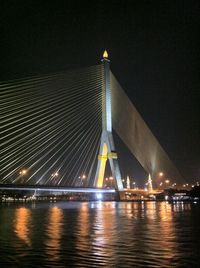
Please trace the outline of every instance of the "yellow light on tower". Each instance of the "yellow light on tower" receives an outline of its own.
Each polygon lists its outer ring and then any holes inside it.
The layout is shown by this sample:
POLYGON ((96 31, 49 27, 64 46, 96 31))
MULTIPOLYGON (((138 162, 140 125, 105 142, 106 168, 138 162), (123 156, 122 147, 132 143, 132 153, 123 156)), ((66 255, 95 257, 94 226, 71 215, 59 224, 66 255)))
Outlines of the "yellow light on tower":
POLYGON ((105 50, 103 54, 103 58, 108 59, 108 52, 105 50))

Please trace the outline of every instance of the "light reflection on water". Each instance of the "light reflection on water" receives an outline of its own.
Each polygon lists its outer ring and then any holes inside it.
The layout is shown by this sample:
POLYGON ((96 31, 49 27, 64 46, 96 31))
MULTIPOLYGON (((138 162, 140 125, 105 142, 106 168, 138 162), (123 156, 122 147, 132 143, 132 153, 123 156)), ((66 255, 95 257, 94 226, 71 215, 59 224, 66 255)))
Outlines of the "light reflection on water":
POLYGON ((31 246, 30 233, 31 217, 31 213, 30 209, 22 207, 21 208, 17 208, 15 211, 14 229, 15 232, 19 239, 19 240, 23 241, 26 245, 30 247, 31 246))
POLYGON ((8 207, 5 203, 0 205, 0 236, 1 240, 0 247, 0 261, 10 267, 15 267, 13 263, 20 265, 22 263, 26 264, 31 263, 32 267, 69 267, 73 266, 78 267, 170 267, 198 267, 198 257, 200 253, 200 226, 198 223, 200 219, 200 209, 199 205, 179 203, 171 204, 167 202, 87 202, 83 203, 75 202, 60 202, 52 205, 41 203, 21 205, 12 204, 8 207))
POLYGON ((47 227, 46 232, 47 238, 45 242, 46 246, 46 250, 48 257, 48 258, 50 261, 54 261, 59 260, 60 254, 61 244, 61 240, 63 229, 63 213, 62 209, 56 206, 49 208, 47 218, 47 227))

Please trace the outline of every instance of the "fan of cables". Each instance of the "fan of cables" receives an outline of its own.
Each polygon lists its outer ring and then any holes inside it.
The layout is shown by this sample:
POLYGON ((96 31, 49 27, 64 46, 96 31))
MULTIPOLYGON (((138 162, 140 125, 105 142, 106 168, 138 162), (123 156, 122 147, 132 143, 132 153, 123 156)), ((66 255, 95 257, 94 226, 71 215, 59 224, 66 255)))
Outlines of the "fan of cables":
POLYGON ((0 183, 13 183, 59 185, 68 186, 87 186, 94 175, 99 143, 100 142, 102 115, 102 99, 103 73, 101 65, 97 65, 88 68, 42 76, 33 77, 0 83, 0 120, 1 130, 0 183))

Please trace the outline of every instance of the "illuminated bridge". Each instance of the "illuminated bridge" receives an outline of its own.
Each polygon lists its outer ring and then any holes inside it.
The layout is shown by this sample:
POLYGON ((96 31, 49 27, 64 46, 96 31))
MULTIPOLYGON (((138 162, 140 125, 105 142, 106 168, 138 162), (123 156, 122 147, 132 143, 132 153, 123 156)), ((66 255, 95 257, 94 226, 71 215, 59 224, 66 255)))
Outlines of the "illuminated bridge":
POLYGON ((105 51, 101 64, 81 69, 19 79, 11 81, 5 81, 0 84, 0 114, 1 136, 0 175, 0 184, 38 185, 51 185, 55 187, 84 187, 85 191, 91 187, 102 188, 106 187, 105 175, 106 165, 109 161, 114 187, 123 192, 123 187, 120 163, 120 154, 116 151, 113 135, 113 129, 144 169, 150 175, 154 184, 157 173, 162 170, 169 177, 178 181, 182 179, 178 171, 141 117, 136 109, 125 93, 115 77, 110 70, 110 62, 105 51))
POLYGON ((3 184, 1 185, 0 186, 0 190, 8 190, 27 191, 33 191, 52 192, 59 192, 66 193, 64 192, 71 193, 111 193, 115 193, 115 189, 108 189, 100 188, 100 189, 93 187, 88 188, 84 187, 70 187, 60 186, 38 185, 28 185, 10 184, 3 184))

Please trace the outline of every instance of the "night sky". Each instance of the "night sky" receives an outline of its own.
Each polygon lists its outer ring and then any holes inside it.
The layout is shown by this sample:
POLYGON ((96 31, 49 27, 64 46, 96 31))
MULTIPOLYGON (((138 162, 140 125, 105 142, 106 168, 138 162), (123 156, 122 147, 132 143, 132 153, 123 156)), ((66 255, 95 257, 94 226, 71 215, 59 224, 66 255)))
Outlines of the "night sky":
POLYGON ((0 25, 1 37, 0 80, 5 80, 33 75, 38 75, 98 64, 105 48, 109 51, 112 71, 150 128, 181 173, 187 179, 200 178, 200 122, 199 118, 200 112, 200 46, 199 42, 200 20, 200 2, 191 0, 185 1, 97 1, 11 1, 1 1, 1 21, 0 25))

